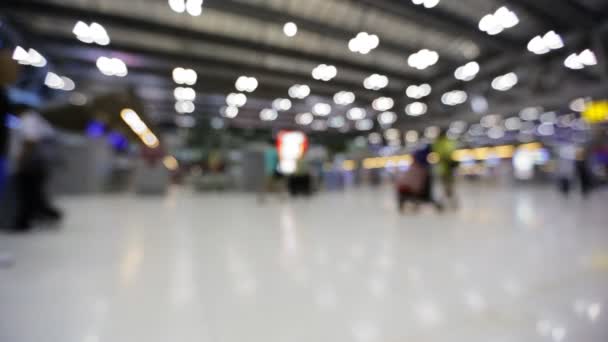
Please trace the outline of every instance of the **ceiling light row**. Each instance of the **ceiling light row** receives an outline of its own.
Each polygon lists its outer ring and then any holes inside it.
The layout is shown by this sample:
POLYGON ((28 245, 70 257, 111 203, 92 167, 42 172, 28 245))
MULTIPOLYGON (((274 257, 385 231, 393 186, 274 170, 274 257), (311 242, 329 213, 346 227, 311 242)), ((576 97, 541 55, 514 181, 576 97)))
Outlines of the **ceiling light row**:
POLYGON ((499 34, 505 30, 511 28, 515 26, 519 23, 519 19, 515 13, 507 8, 506 6, 501 7, 492 14, 488 14, 483 17, 480 21, 478 26, 481 31, 485 32, 490 35, 495 35, 499 34))
POLYGON ((12 56, 13 60, 17 61, 20 65, 27 65, 37 67, 43 67, 47 65, 47 61, 39 52, 32 48, 26 51, 25 49, 20 46, 17 46, 14 51, 12 56))
POLYGON ((313 78, 317 80, 321 80, 327 82, 336 77, 337 75, 337 69, 335 66, 331 65, 322 64, 320 65, 319 65, 313 69, 312 74, 313 78))
POLYGON ((241 76, 240 76, 235 83, 235 86, 238 91, 243 92, 249 92, 249 93, 253 92, 257 89, 258 85, 258 81, 255 77, 241 76))
POLYGON ((518 82, 518 75, 512 72, 495 78, 494 79, 491 84, 492 88, 499 91, 507 91, 513 88, 518 82))
POLYGON ((454 91, 447 92, 443 94, 441 100, 443 104, 450 106, 455 106, 463 103, 467 101, 468 96, 466 92, 461 90, 452 90, 454 91))
POLYGON ((186 12, 192 16, 200 16, 202 13, 203 0, 168 0, 169 5, 172 10, 177 13, 182 13, 186 12))
POLYGON ((553 31, 548 31, 545 35, 541 36, 540 35, 536 36, 528 43, 527 47, 529 51, 539 55, 545 54, 551 51, 563 48, 564 44, 561 36, 553 31))
POLYGON ((75 83, 69 78, 64 76, 60 76, 52 72, 47 72, 44 83, 47 86, 52 89, 68 91, 71 91, 75 89, 75 83))
POLYGON ((305 85, 296 84, 289 88, 289 89, 288 93, 290 97, 297 99, 304 99, 310 95, 311 91, 310 87, 306 85, 305 85))
POLYGON ((364 80, 364 87, 369 90, 380 90, 388 86, 389 81, 387 77, 383 75, 377 74, 372 74, 364 80))
POLYGON ((429 95, 431 94, 432 88, 429 84, 422 84, 420 85, 410 85, 406 90, 406 95, 410 98, 416 99, 420 99, 429 95))
POLYGON ((470 81, 474 79, 480 71, 480 67, 478 63, 474 61, 472 61, 456 69, 454 74, 456 79, 463 81, 470 81))
POLYGON ((412 0, 412 3, 416 5, 421 5, 425 7, 426 8, 433 8, 437 6, 440 2, 440 0, 412 0))
POLYGON ((574 53, 568 56, 564 62, 564 65, 570 69, 577 70, 585 68, 585 67, 597 65, 597 58, 594 52, 589 49, 587 49, 577 54, 578 53, 574 53))
POLYGON ((98 23, 94 22, 89 25, 79 20, 75 25, 72 32, 76 35, 76 38, 82 42, 90 44, 93 43, 103 46, 110 44, 110 39, 104 27, 98 23))
POLYGON ((429 67, 434 65, 438 62, 439 58, 439 54, 433 50, 423 49, 409 56, 408 61, 408 65, 419 70, 423 70, 429 67))
POLYGON ((337 93, 336 93, 333 98, 335 104, 344 106, 352 104, 355 100, 356 99, 355 94, 349 91, 341 91, 337 93))
POLYGON ((112 76, 123 77, 127 76, 128 72, 126 64, 122 60, 118 58, 110 58, 102 56, 97 59, 96 64, 101 73, 107 76, 112 76))
POLYGON ((378 47, 380 42, 378 36, 374 34, 369 34, 366 32, 359 32, 356 37, 352 38, 349 42, 348 46, 350 51, 362 54, 367 54, 371 51, 378 47))
POLYGON ((192 69, 185 69, 180 67, 173 69, 172 75, 174 82, 178 84, 191 86, 197 83, 197 73, 192 69))

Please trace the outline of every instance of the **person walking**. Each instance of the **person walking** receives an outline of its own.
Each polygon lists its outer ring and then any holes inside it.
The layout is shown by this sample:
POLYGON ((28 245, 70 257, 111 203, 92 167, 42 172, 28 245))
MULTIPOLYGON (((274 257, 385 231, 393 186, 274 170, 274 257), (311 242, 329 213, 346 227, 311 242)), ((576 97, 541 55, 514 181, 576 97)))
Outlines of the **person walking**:
POLYGON ((457 164, 453 159, 452 155, 456 149, 456 145, 454 141, 448 138, 445 130, 442 130, 437 140, 432 144, 432 151, 436 154, 439 159, 436 165, 438 176, 446 197, 447 202, 454 207, 458 206, 456 200, 454 187, 455 179, 454 171, 457 164))

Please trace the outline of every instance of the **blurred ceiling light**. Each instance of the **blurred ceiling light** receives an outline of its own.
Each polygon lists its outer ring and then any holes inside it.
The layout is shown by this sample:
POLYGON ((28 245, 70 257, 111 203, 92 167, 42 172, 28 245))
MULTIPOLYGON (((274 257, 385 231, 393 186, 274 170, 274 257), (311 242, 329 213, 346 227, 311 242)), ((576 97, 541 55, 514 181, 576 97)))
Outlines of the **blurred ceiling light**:
POLYGON ((378 115, 378 122, 382 125, 384 126, 391 125, 397 121, 397 117, 396 113, 392 112, 384 112, 378 115))
POLYGON ((408 59, 408 65, 419 70, 423 70, 429 67, 434 65, 438 62, 439 58, 439 54, 434 51, 426 49, 422 49, 422 50, 410 55, 408 59))
POLYGON ((355 100, 355 94, 351 92, 347 91, 340 91, 334 95, 334 102, 335 104, 344 106, 352 104, 355 100))
POLYGON ((456 79, 463 81, 470 81, 474 79, 479 72, 480 71, 480 67, 478 63, 474 61, 472 61, 456 69, 454 74, 456 79))
POLYGON ((488 137, 495 140, 503 138, 505 134, 503 129, 501 127, 497 126, 489 128, 487 133, 488 137))
POLYGON ((373 132, 368 135, 368 140, 370 144, 374 145, 378 145, 382 143, 382 135, 376 132, 373 132))
POLYGON ((68 91, 71 91, 75 89, 75 85, 74 81, 67 77, 58 75, 52 72, 47 72, 44 83, 47 86, 52 89, 68 91))
POLYGON ((410 85, 406 90, 406 95, 410 98, 415 99, 419 99, 429 95, 431 93, 432 89, 430 85, 428 84, 423 84, 419 85, 410 85))
POLYGON ((377 74, 373 74, 369 76, 364 80, 364 87, 369 90, 380 90, 388 86, 389 81, 387 77, 383 75, 377 74))
POLYGON ((373 128, 374 124, 372 120, 368 119, 364 119, 356 121, 355 126, 356 129, 360 131, 365 131, 370 130, 373 128))
POLYGON ((326 82, 329 81, 337 76, 337 69, 335 66, 331 65, 322 64, 320 65, 319 65, 313 69, 312 74, 313 78, 317 80, 321 80, 326 82))
POLYGON ((290 97, 297 99, 304 99, 310 95, 311 91, 310 87, 306 85, 304 85, 296 84, 289 88, 288 93, 290 97))
POLYGON ((482 127, 489 128, 496 126, 497 126, 501 123, 502 119, 501 115, 495 114, 490 114, 492 115, 487 115, 481 118, 480 123, 482 127))
POLYGON ((99 24, 94 22, 89 25, 79 20, 75 25, 72 31, 76 36, 76 38, 82 42, 90 44, 93 43, 104 46, 110 44, 110 39, 107 32, 103 26, 99 24))
POLYGON ((177 13, 181 13, 185 12, 186 8, 186 4, 185 0, 168 0, 168 3, 170 7, 173 11, 177 13))
POLYGON ((563 48, 564 44, 561 36, 553 31, 548 31, 545 35, 541 36, 539 35, 530 40, 527 47, 529 51, 534 53, 538 55, 545 54, 551 51, 563 48))
POLYGON ((97 59, 96 65, 102 74, 109 76, 125 77, 128 73, 127 67, 123 61, 118 58, 110 58, 102 56, 97 59))
POLYGON ((322 116, 327 116, 330 114, 332 109, 330 104, 325 103, 317 103, 313 106, 313 110, 312 110, 315 115, 322 116))
POLYGON ((349 42, 348 46, 350 51, 353 52, 363 54, 367 54, 379 46, 379 37, 374 34, 369 34, 366 32, 359 32, 356 37, 352 38, 349 42))
POLYGON ((63 76, 61 78, 63 82, 63 86, 61 89, 65 91, 71 91, 75 89, 75 84, 73 80, 67 77, 63 76))
POLYGON ((346 115, 349 120, 360 120, 364 119, 367 115, 365 109, 357 107, 355 107, 348 110, 346 115))
POLYGON ((202 10, 203 0, 168 0, 169 5, 172 10, 177 13, 182 13, 186 12, 192 16, 199 16, 202 14, 202 10))
POLYGON ((386 111, 392 109, 394 105, 394 101, 392 98, 386 97, 379 97, 373 101, 372 106, 375 110, 380 111, 386 111))
POLYGON ((573 70, 577 70, 582 69, 588 66, 592 66, 597 65, 597 58, 594 52, 589 49, 586 49, 578 54, 574 53, 568 56, 564 62, 564 65, 568 68, 573 70))
POLYGON ((413 130, 409 130, 405 135, 405 142, 410 144, 415 143, 417 142, 419 138, 419 134, 417 131, 413 130))
POLYGON ((278 111, 286 111, 290 109, 291 109, 292 105, 291 101, 289 99, 279 98, 277 99, 275 99, 272 104, 273 108, 278 111))
POLYGON ((155 148, 159 146, 159 141, 158 139, 141 119, 137 113, 131 109, 126 108, 121 111, 121 117, 126 124, 130 127, 135 134, 137 134, 142 141, 145 145, 151 148, 155 148))
POLYGON ((334 116, 330 118, 329 117, 328 123, 329 127, 335 128, 338 129, 344 127, 346 122, 343 116, 334 116))
POLYGON ((400 140, 400 132, 398 129, 392 128, 391 129, 387 129, 384 133, 384 135, 385 139, 391 141, 396 140, 400 140))
POLYGON ((545 112, 547 113, 543 113, 540 117, 540 121, 543 123, 548 123, 555 124, 557 121, 557 116, 555 112, 545 112))
POLYGON ((240 76, 235 83, 235 86, 238 91, 243 92, 249 92, 249 93, 253 92, 257 89, 258 85, 258 81, 255 77, 241 76, 240 76))
POLYGON ((47 72, 45 79, 44 84, 50 88, 55 89, 60 89, 63 87, 64 83, 61 77, 58 75, 52 72, 47 72))
POLYGON ((551 136, 555 134, 555 128, 553 124, 551 123, 543 123, 539 125, 537 129, 538 134, 542 136, 551 136))
POLYGON ((495 78, 494 79, 491 84, 492 88, 499 91, 507 91, 513 88, 518 82, 518 75, 512 72, 495 78))
POLYGON ((408 105, 407 104, 405 111, 407 115, 412 116, 419 116, 423 115, 427 112, 427 108, 428 108, 426 104, 421 102, 414 102, 408 105))
POLYGON ((39 52, 32 48, 27 51, 20 46, 17 46, 14 51, 12 57, 17 62, 22 65, 27 65, 35 67, 43 67, 47 65, 47 61, 39 52))
POLYGON ((487 99, 483 96, 473 96, 471 100, 471 107, 474 112, 479 114, 484 113, 488 110, 489 105, 487 99))
POLYGON ((312 122, 311 127, 314 131, 323 131, 327 130, 328 126, 327 122, 325 120, 317 119, 312 122))
POLYGON ((496 35, 500 33, 506 29, 511 28, 515 26, 519 23, 519 19, 515 13, 507 8, 508 7, 503 6, 498 9, 495 13, 485 15, 480 21, 478 26, 481 31, 485 32, 490 35, 496 35))
POLYGON ((454 91, 447 92, 443 94, 441 100, 443 104, 450 106, 455 106, 463 103, 467 101, 468 96, 466 92, 461 90, 452 90, 454 91))
POLYGON ((441 131, 441 129, 437 126, 430 126, 425 129, 424 134, 425 137, 431 139, 436 139, 439 135, 441 131))
POLYGON ((587 106, 587 99, 583 98, 577 98, 570 102, 569 107, 572 111, 579 112, 584 112, 587 106))
POLYGON ((246 104, 247 100, 247 96, 245 94, 241 93, 230 93, 226 98, 226 104, 229 106, 238 107, 242 107, 246 104))
POLYGON ((273 121, 277 119, 278 117, 278 113, 276 110, 268 108, 264 109, 260 112, 260 119, 263 121, 273 121))
POLYGON ((188 100, 178 100, 175 105, 175 111, 181 114, 187 113, 189 114, 194 112, 195 110, 195 106, 193 102, 188 100))
POLYGON ((542 110, 542 108, 536 107, 529 107, 522 109, 519 114, 520 118, 525 121, 533 121, 537 120, 542 110))
POLYGON ((439 4, 440 0, 412 0, 412 3, 416 5, 422 5, 426 8, 433 8, 439 4))
POLYGON ((507 118, 504 123, 506 129, 510 131, 516 131, 520 129, 522 125, 519 117, 509 117, 511 118, 507 118))
POLYGON ((232 119, 238 116, 239 112, 239 111, 238 107, 228 105, 230 106, 224 107, 222 107, 221 111, 220 109, 220 114, 225 117, 231 119, 232 119))
POLYGON ((288 37, 293 37, 297 34, 298 30, 298 26, 294 23, 292 22, 288 22, 284 24, 283 29, 284 34, 288 37))
POLYGON ((307 112, 305 113, 301 113, 296 115, 295 120, 297 124, 302 125, 304 126, 309 125, 313 122, 314 118, 313 114, 307 112))
POLYGON ((197 81, 197 74, 194 70, 190 69, 185 69, 180 67, 173 69, 172 75, 174 82, 178 84, 185 85, 193 86, 197 81))
POLYGON ((174 91, 174 96, 176 100, 181 101, 194 101, 196 98, 196 93, 194 89, 187 87, 176 87, 174 91))
POLYGON ((464 121, 455 121, 450 124, 449 130, 455 133, 460 134, 464 133, 465 132, 467 127, 467 123, 464 121))

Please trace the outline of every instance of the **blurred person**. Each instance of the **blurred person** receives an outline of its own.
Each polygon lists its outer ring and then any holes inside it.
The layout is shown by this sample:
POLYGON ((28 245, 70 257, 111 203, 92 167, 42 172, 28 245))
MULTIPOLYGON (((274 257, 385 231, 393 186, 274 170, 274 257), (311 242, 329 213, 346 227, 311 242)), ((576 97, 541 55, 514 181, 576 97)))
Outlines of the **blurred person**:
MULTIPOLYGON (((9 86, 17 81, 19 72, 19 66, 11 57, 11 51, 3 48, 0 52, 0 203, 3 207, 0 207, 0 212, 3 216, 9 213, 3 212, 6 210, 5 201, 5 196, 8 185, 8 160, 9 130, 7 124, 8 113, 11 109, 10 102, 5 87, 9 86)), ((14 259, 11 253, 4 251, 0 248, 0 267, 10 267, 14 263, 14 259)))
POLYGON ((436 165, 437 173, 448 203, 455 207, 457 206, 457 201, 455 195, 454 188, 455 178, 454 171, 457 165, 452 156, 456 148, 456 144, 453 140, 448 138, 446 130, 442 130, 439 136, 432 146, 432 151, 438 155, 439 159, 436 165))
POLYGON ((557 155, 558 153, 557 173, 559 189, 564 196, 568 196, 570 192, 572 184, 574 180, 576 171, 575 163, 576 155, 576 147, 571 143, 564 141, 558 148, 557 155))
POLYGON ((296 169, 293 175, 289 176, 288 185, 289 191, 292 196, 304 195, 309 196, 312 192, 312 187, 310 170, 311 168, 310 161, 306 157, 306 153, 304 153, 302 157, 299 158, 296 164, 296 169))
POLYGON ((282 176, 279 170, 279 156, 274 139, 270 139, 267 144, 263 152, 264 164, 264 178, 258 198, 259 202, 263 202, 268 193, 272 193, 281 191, 280 186, 282 180, 282 176))
POLYGON ((589 157, 589 149, 585 147, 581 147, 577 152, 576 157, 576 175, 580 184, 581 193, 583 198, 587 198, 592 189, 592 178, 591 173, 589 169, 588 163, 589 157))
POLYGON ((413 158, 412 163, 406 172, 400 173, 397 177, 396 184, 398 207, 400 212, 405 212, 405 204, 412 204, 415 212, 421 203, 426 203, 433 204, 438 211, 442 211, 443 205, 433 197, 433 184, 432 169, 428 159, 431 152, 430 145, 426 145, 413 153, 413 158))
POLYGON ((17 171, 15 176, 17 195, 17 215, 15 225, 16 231, 26 231, 30 229, 33 221, 37 219, 56 221, 61 220, 62 213, 51 204, 46 191, 46 187, 50 171, 50 161, 45 151, 44 140, 53 134, 52 128, 36 111, 24 105, 21 114, 21 126, 23 138, 23 143, 17 159, 17 171))

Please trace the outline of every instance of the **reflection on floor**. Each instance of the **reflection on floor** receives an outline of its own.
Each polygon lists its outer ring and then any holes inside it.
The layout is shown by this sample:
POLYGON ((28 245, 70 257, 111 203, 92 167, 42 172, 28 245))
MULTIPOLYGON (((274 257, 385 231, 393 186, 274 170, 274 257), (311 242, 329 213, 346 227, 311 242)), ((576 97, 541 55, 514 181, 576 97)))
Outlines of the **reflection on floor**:
POLYGON ((64 342, 168 342, 325 342, 461 341, 474 342, 568 341, 608 342, 608 316, 604 311, 608 302, 608 193, 596 193, 588 203, 574 196, 568 200, 558 197, 554 189, 484 188, 478 186, 461 189, 461 210, 438 215, 430 209, 413 216, 398 216, 390 189, 365 189, 321 195, 310 200, 284 201, 277 199, 259 207, 254 196, 237 194, 196 195, 179 192, 164 198, 115 197, 69 198, 61 202, 69 214, 64 227, 58 232, 38 232, 24 236, 1 236, 0 249, 12 250, 17 262, 12 268, 0 270, 0 341, 21 342, 59 341, 64 342))

